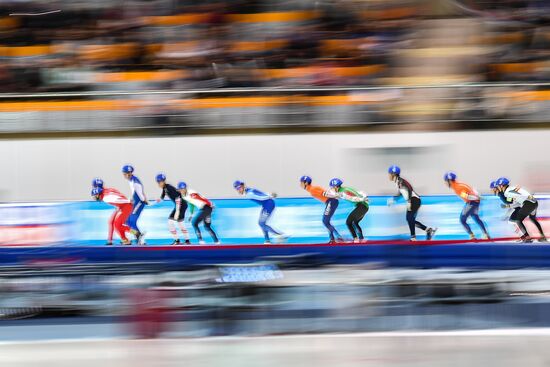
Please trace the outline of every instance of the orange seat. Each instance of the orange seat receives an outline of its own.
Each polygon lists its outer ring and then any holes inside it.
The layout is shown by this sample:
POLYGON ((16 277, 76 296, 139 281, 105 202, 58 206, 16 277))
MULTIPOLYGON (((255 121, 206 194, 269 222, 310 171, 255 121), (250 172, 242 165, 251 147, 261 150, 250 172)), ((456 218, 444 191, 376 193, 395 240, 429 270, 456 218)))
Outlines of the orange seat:
POLYGON ((155 16, 147 17, 143 18, 144 23, 151 26, 173 26, 189 24, 198 24, 206 22, 211 16, 209 13, 192 13, 188 14, 183 14, 167 16, 155 16))
POLYGON ((95 45, 85 45, 80 47, 79 50, 80 57, 85 60, 95 61, 102 60, 110 60, 123 59, 131 57, 136 55, 137 49, 137 45, 133 43, 123 43, 119 44, 95 45))
POLYGON ((0 56, 5 57, 23 57, 40 56, 49 55, 55 53, 55 48, 51 46, 45 45, 37 45, 33 46, 20 46, 10 47, 0 46, 0 56))
POLYGON ((367 66, 347 67, 306 67, 298 68, 276 69, 262 69, 258 70, 263 77, 267 79, 274 79, 295 78, 311 76, 320 73, 330 73, 337 77, 350 77, 365 76, 382 71, 386 67, 383 65, 365 65, 367 66))
POLYGON ((288 40, 271 40, 269 41, 244 41, 236 42, 231 45, 231 51, 236 52, 258 52, 270 50, 283 48, 288 44, 288 40))
POLYGON ((277 22, 290 22, 305 21, 315 19, 319 17, 320 13, 313 11, 290 11, 286 12, 271 12, 248 14, 231 14, 226 17, 232 22, 245 23, 254 23, 277 22))
POLYGON ((137 107, 139 105, 137 101, 127 100, 93 100, 89 101, 38 101, 10 102, 0 103, 0 112, 12 112, 35 111, 45 112, 58 111, 79 111, 102 110, 126 110, 137 107))
POLYGON ((534 102, 539 101, 546 101, 550 100, 550 90, 543 90, 539 91, 531 91, 513 92, 509 92, 501 94, 501 97, 507 97, 522 101, 530 101, 534 102))
POLYGON ((493 64, 492 67, 497 71, 503 73, 528 73, 536 71, 540 64, 535 62, 529 63, 513 63, 497 64, 493 64))
POLYGON ((0 18, 0 30, 7 30, 11 29, 18 28, 20 24, 20 19, 16 17, 10 17, 12 16, 8 17, 4 17, 0 18))
MULTIPOLYGON (((316 106, 354 105, 376 103, 379 98, 358 97, 348 94, 320 96, 288 95, 284 96, 230 97, 216 97, 193 99, 174 99, 166 101, 168 107, 187 110, 191 109, 234 108, 279 107, 298 104, 316 106)), ((113 100, 58 101, 40 101, 6 102, 0 102, 0 112, 24 112, 28 111, 51 112, 63 111, 67 112, 76 111, 98 111, 102 110, 119 111, 143 108, 147 106, 147 101, 130 99, 126 100, 117 99, 113 100)), ((546 98, 550 98, 550 92, 546 98)))
POLYGON ((363 38, 358 39, 335 39, 323 40, 321 43, 321 48, 323 53, 326 54, 334 53, 338 52, 343 51, 357 50, 360 45, 369 41, 363 38))
POLYGON ((158 71, 144 71, 124 72, 102 73, 98 73, 96 79, 97 82, 110 83, 140 82, 159 82, 175 80, 183 78, 189 74, 182 70, 162 70, 158 71))

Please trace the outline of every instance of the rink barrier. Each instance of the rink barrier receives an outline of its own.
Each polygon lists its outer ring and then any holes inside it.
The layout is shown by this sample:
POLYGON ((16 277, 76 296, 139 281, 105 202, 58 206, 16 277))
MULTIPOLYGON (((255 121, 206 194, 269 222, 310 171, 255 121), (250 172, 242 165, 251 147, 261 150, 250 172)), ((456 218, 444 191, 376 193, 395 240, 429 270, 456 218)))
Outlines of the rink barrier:
POLYGON ((196 268, 198 266, 215 266, 221 264, 240 264, 266 261, 283 262, 285 258, 300 256, 304 258, 310 257, 323 264, 352 264, 375 263, 382 267, 428 268, 457 267, 492 269, 537 268, 550 268, 550 244, 535 243, 531 244, 508 242, 479 242, 441 241, 429 243, 422 242, 413 244, 407 241, 386 241, 381 243, 374 242, 366 244, 339 244, 335 245, 321 244, 265 245, 216 245, 158 246, 143 247, 131 246, 94 247, 78 246, 24 247, 0 248, 0 266, 17 265, 38 268, 85 264, 90 265, 119 264, 121 269, 127 264, 138 263, 168 269, 196 268))
MULTIPOLYGON (((86 201, 78 202, 16 204, 0 204, 0 246, 47 246, 57 244, 76 246, 103 246, 107 240, 108 222, 114 208, 104 203, 86 201)), ((277 207, 270 221, 271 226, 290 235, 289 242, 293 244, 323 243, 328 241, 327 231, 320 220, 325 206, 313 198, 276 198, 277 207)), ((263 237, 258 222, 260 207, 249 199, 213 199, 215 207, 212 218, 213 227, 223 243, 239 245, 263 243, 263 237)), ((465 203, 454 195, 423 196, 418 219, 427 225, 439 228, 434 239, 467 241, 468 237, 458 218, 465 203)), ((405 202, 390 207, 386 206, 387 196, 371 196, 369 211, 361 223, 365 235, 373 242, 403 240, 408 239, 408 228, 405 221, 405 202)), ((172 237, 167 226, 167 218, 173 207, 171 202, 167 201, 145 207, 139 222, 140 227, 146 234, 147 244, 158 245, 172 243, 172 237)), ((480 212, 493 237, 515 237, 514 226, 505 220, 506 211, 500 207, 500 200, 493 196, 484 196, 480 212)), ((345 236, 350 237, 345 223, 348 215, 353 209, 353 205, 342 200, 331 222, 345 236)), ((539 195, 539 215, 546 230, 550 233, 550 221, 544 219, 550 217, 550 201, 548 195, 539 195)), ((193 244, 198 242, 189 223, 186 221, 193 244)), ((472 228, 479 239, 482 235, 477 225, 473 224, 472 228)), ((425 237, 425 233, 418 230, 417 237, 420 241, 425 237)), ((529 230, 533 230, 531 222, 526 221, 529 230)))

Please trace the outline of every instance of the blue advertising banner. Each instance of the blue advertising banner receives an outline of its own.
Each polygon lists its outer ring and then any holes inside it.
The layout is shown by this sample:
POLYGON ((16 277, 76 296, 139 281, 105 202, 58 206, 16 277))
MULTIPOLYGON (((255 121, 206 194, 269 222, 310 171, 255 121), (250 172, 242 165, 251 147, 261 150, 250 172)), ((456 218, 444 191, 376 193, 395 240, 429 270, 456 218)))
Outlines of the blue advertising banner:
POLYGON ((63 243, 67 243, 71 241, 75 238, 74 230, 75 226, 75 215, 74 208, 75 204, 69 203, 30 203, 26 204, 0 204, 0 246, 11 245, 46 245, 63 243))
MULTIPOLYGON (((42 223, 65 223, 62 227, 63 233, 56 235, 57 242, 91 245, 104 244, 107 238, 108 220, 114 208, 106 204, 97 202, 74 202, 54 205, 55 210, 43 214, 42 223)), ((277 198, 277 207, 269 224, 290 236, 289 243, 322 243, 328 241, 328 234, 321 221, 324 208, 323 204, 311 198, 277 198)), ((212 226, 224 244, 240 244, 263 243, 262 233, 258 225, 260 207, 252 201, 244 199, 214 199, 215 208, 213 212, 212 226)), ((447 195, 443 196, 423 196, 422 207, 419 212, 418 220, 431 227, 438 227, 437 239, 467 239, 468 237, 459 220, 464 203, 456 196, 447 195)), ((361 225, 368 240, 399 239, 409 239, 408 230, 405 219, 406 208, 403 202, 390 207, 386 205, 388 197, 370 197, 370 208, 361 225)), ((146 232, 146 240, 148 244, 168 244, 173 240, 168 230, 167 218, 174 206, 171 202, 165 201, 145 208, 138 223, 142 231, 146 232)), ((485 196, 482 201, 480 213, 489 230, 492 237, 509 237, 516 236, 515 227, 507 221, 507 209, 501 208, 498 198, 491 196, 485 196)), ((346 201, 341 201, 332 222, 343 236, 350 239, 350 235, 345 223, 347 216, 354 206, 346 201)), ((543 195, 539 197, 539 217, 546 228, 550 229, 549 223, 545 219, 550 217, 550 196, 543 195)), ((196 242, 187 211, 185 222, 190 233, 192 242, 196 242)), ((472 222, 471 226, 477 236, 482 237, 476 224, 472 222)), ((212 243, 207 233, 202 233, 207 243, 212 243)), ((22 219, 11 224, 21 225, 26 222, 22 219)), ((19 207, 18 211, 34 210, 26 207, 19 207)), ((424 233, 418 230, 418 238, 422 240, 424 233)), ((529 230, 534 229, 527 223, 529 230)))

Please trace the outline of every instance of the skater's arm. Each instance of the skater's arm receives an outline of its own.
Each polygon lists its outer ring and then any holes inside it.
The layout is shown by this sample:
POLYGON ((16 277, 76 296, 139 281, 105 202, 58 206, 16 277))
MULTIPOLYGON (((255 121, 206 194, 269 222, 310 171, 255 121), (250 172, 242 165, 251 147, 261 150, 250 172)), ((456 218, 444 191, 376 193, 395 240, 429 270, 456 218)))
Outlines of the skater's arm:
POLYGON ((189 204, 189 220, 191 220, 191 218, 192 218, 196 208, 196 206, 191 203, 187 203, 189 204))
POLYGON ((345 200, 355 203, 359 203, 363 202, 368 201, 367 195, 363 192, 354 190, 355 189, 349 188, 344 188, 340 193, 341 197, 345 200))
POLYGON ((340 193, 339 193, 333 189, 330 189, 323 192, 323 196, 329 198, 339 198, 341 197, 340 193))
POLYGON ((408 202, 410 202, 410 201, 413 196, 413 190, 412 186, 409 182, 405 180, 400 178, 399 185, 400 196, 408 202))
POLYGON ((143 186, 140 182, 133 182, 133 185, 135 193, 137 194, 140 200, 140 201, 145 202, 147 201, 146 198, 144 191, 143 186))
POLYGON ((254 189, 247 189, 246 193, 245 191, 245 196, 248 198, 253 200, 264 201, 268 200, 272 198, 272 196, 266 194, 258 190, 254 189))
POLYGON ((508 207, 511 203, 502 192, 498 192, 498 194, 497 195, 503 204, 504 205, 508 207))
MULTIPOLYGON (((387 200, 387 204, 391 206, 392 205, 401 199, 401 198, 406 199, 403 194, 405 192, 403 191, 408 192, 407 190, 408 188, 403 185, 403 179, 399 178, 398 178, 396 182, 396 183, 398 190, 397 194, 391 197, 387 200)), ((411 190, 410 190, 409 194, 413 191, 411 190)))
POLYGON ((533 200, 534 198, 535 197, 526 190, 518 186, 517 186, 512 189, 510 189, 506 190, 504 194, 508 199, 513 200, 521 199, 526 200, 533 200))
POLYGON ((470 201, 479 201, 480 199, 479 195, 475 195, 474 193, 468 193, 467 191, 464 191, 460 192, 459 196, 464 199, 470 201))

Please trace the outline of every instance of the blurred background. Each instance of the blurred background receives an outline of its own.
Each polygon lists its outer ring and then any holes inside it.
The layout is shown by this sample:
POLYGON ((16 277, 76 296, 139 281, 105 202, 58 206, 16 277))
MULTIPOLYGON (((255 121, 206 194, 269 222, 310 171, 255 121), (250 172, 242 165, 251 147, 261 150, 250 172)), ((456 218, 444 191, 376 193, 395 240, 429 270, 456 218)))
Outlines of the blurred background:
MULTIPOLYGON (((404 207, 386 208, 385 199, 396 191, 386 174, 387 166, 397 163, 425 201, 419 217, 439 228, 440 240, 467 239, 458 219, 463 204, 446 187, 441 177, 449 169, 483 193, 482 216, 495 238, 517 236, 487 185, 502 175, 538 194, 540 220, 547 229, 550 216, 550 167, 546 146, 550 138, 550 2, 545 0, 202 0, 4 0, 0 2, 0 264, 0 364, 8 366, 91 366, 170 365, 270 366, 275 365, 408 366, 549 365, 545 347, 550 339, 550 257, 547 246, 504 243, 442 244, 431 246, 396 245, 391 240, 405 238, 404 207), (145 249, 103 247, 111 207, 89 201, 90 179, 100 177, 126 194, 130 193, 119 168, 133 163, 150 200, 161 194, 153 178, 162 171, 173 185, 183 179, 217 204, 213 220, 226 247, 173 249, 154 247, 170 241, 165 219, 172 207, 168 203, 145 209, 142 222, 152 246, 145 249), (336 248, 304 245, 327 242, 320 216, 324 210, 299 187, 298 178, 306 173, 323 187, 334 176, 372 196, 371 209, 363 223, 371 244, 336 248), (274 223, 294 237, 279 250, 247 246, 262 241, 257 222, 258 206, 238 197, 231 184, 236 179, 280 197, 274 223)), ((350 205, 342 204, 333 221, 342 231, 350 205)))
POLYGON ((281 128, 285 130, 303 129, 379 127, 409 129, 493 128, 515 123, 534 125, 547 122, 548 78, 548 2, 541 0, 470 1, 390 0, 336 0, 316 1, 234 0, 228 1, 142 0, 60 1, 5 0, 0 5, 0 87, 3 91, 0 120, 0 131, 6 133, 113 132, 170 134, 192 130, 281 128))

